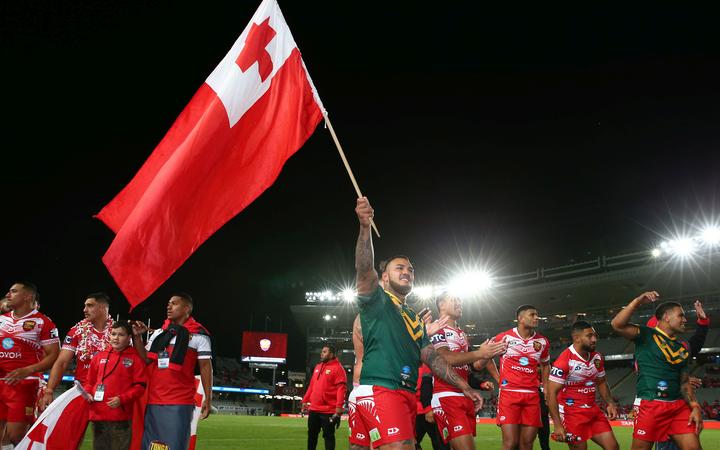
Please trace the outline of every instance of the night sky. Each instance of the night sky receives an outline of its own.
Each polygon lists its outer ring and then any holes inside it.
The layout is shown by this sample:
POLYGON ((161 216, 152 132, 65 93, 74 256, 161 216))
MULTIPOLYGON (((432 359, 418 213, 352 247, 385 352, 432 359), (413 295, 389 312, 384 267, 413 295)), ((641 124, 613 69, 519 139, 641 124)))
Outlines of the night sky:
MULTIPOLYGON (((361 186, 375 208, 382 239, 375 242, 378 256, 404 252, 414 258, 418 282, 441 279, 461 264, 481 264, 502 275, 649 248, 674 230, 689 230, 719 213, 717 172, 720 167, 720 42, 715 15, 685 4, 600 4, 553 10, 544 5, 531 9, 513 2, 499 9, 474 2, 359 2, 286 0, 280 4, 361 186)), ((128 306, 100 260, 114 236, 94 215, 128 183, 184 107, 245 27, 260 1, 198 2, 185 6, 166 1, 85 1, 66 2, 5 2, 0 6, 2 109, 2 202, 6 213, 0 229, 3 245, 0 278, 7 288, 16 279, 29 279, 40 286, 42 310, 57 322, 63 335, 80 317, 85 294, 106 290, 114 300, 112 312, 127 316, 128 306)), ((304 345, 288 305, 304 303, 304 292, 352 281, 356 225, 354 191, 328 133, 321 125, 303 148, 289 160, 274 186, 212 237, 132 316, 160 323, 171 291, 188 291, 196 298, 196 317, 217 336, 220 355, 240 356, 240 330, 265 327, 291 333, 290 369, 302 369, 304 345)))

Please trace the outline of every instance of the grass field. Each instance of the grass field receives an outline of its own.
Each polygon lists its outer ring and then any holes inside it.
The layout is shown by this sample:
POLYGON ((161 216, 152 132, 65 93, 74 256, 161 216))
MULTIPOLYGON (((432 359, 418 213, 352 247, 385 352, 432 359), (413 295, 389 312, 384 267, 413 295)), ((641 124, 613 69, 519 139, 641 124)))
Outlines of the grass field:
MULTIPOLYGON (((306 420, 294 418, 213 415, 199 425, 197 450, 302 450, 306 448, 306 420)), ((496 426, 479 424, 477 428, 476 449, 481 450, 493 450, 500 449, 500 434, 496 426)), ((700 437, 704 450, 720 450, 720 430, 705 430, 700 437)), ((615 430, 621 449, 629 449, 632 429, 618 426, 615 430)), ((336 432, 337 450, 348 450, 348 437, 347 423, 343 422, 340 429, 336 432)), ((82 447, 83 450, 93 449, 90 439, 92 432, 88 430, 86 442, 82 447)), ((551 441, 551 448, 565 450, 568 446, 551 441)), ((423 448, 432 449, 426 437, 423 448)), ((321 436, 318 450, 324 449, 321 436)), ((590 443, 589 448, 600 448, 593 443, 590 443)), ((540 449, 536 442, 535 449, 540 449)))

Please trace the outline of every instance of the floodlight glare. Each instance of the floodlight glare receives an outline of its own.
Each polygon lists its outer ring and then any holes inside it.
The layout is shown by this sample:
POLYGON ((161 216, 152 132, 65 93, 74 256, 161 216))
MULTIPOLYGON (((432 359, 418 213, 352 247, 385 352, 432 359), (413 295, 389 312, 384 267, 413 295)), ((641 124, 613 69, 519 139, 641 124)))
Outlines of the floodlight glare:
POLYGON ((421 300, 430 300, 433 298, 435 290, 434 286, 428 285, 424 286, 420 286, 414 287, 412 292, 416 296, 421 300))
POLYGON ((456 277, 452 279, 448 285, 448 292, 459 297, 472 297, 492 287, 493 285, 493 278, 488 272, 482 271, 468 271, 460 274, 456 277))
POLYGON ((651 251, 651 255, 655 258, 657 258, 661 256, 662 254, 662 250, 658 249, 660 248, 656 248, 651 251))
POLYGON ((356 293, 353 289, 347 288, 341 292, 341 296, 346 302, 350 302, 354 300, 355 299, 357 294, 356 293))
POLYGON ((700 237, 701 241, 705 244, 709 246, 715 246, 720 244, 720 228, 713 226, 709 226, 702 230, 700 237))
POLYGON ((679 257, 683 258, 688 257, 694 253, 696 246, 695 242, 690 238, 678 238, 678 239, 671 241, 669 245, 673 254, 679 257))
POLYGON ((328 314, 327 313, 324 317, 325 322, 326 321, 330 321, 331 320, 331 316, 328 314))

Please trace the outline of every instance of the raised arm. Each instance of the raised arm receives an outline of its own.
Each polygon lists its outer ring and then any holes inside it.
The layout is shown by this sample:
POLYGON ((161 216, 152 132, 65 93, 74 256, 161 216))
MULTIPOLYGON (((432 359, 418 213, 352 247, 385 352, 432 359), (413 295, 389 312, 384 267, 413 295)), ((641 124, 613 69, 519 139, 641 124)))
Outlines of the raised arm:
POLYGON ((642 294, 633 300, 614 317, 611 322, 612 328, 621 336, 627 339, 632 340, 636 338, 639 332, 639 328, 630 322, 632 316, 638 307, 642 305, 654 302, 659 298, 659 294, 655 291, 650 291, 642 294))
POLYGON ((146 324, 141 321, 135 321, 130 325, 132 325, 133 335, 133 345, 139 357, 148 365, 151 361, 147 357, 147 352, 144 345, 143 340, 143 335, 147 333, 148 329, 146 324))
POLYGON ((359 234, 356 246, 356 256, 355 260, 356 276, 356 285, 358 296, 368 296, 377 288, 378 282, 378 275, 374 267, 374 253, 372 241, 371 226, 371 220, 375 213, 366 197, 357 198, 356 212, 360 225, 359 234))

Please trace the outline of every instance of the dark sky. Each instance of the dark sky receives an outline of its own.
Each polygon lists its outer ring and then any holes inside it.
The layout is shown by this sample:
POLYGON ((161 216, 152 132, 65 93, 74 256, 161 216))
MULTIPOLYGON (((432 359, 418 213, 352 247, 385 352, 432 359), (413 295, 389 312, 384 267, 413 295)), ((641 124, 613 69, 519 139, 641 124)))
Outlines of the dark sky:
MULTIPOLYGON (((512 273, 648 248, 669 230, 690 228, 717 211, 720 132, 720 41, 714 14, 685 4, 600 4, 553 10, 544 5, 531 9, 515 2, 492 8, 475 2, 285 2, 280 5, 362 187, 373 203, 383 238, 375 243, 378 254, 407 253, 415 260, 419 279, 441 278, 460 261, 488 264, 499 273, 512 273)), ((183 6, 166 1, 87 1, 78 2, 4 2, 0 9, 2 71, 2 202, 6 213, 0 229, 3 245, 0 279, 7 285, 17 279, 31 279, 41 287, 43 311, 57 321, 63 334, 81 315, 83 296, 95 290, 108 291, 115 301, 113 311, 126 315, 128 307, 100 260, 114 235, 93 217, 132 177, 246 25, 260 1, 198 2, 183 6)), ((271 329, 292 332, 290 368, 303 367, 303 346, 287 306, 304 302, 304 292, 351 280, 356 227, 354 192, 329 135, 321 126, 286 166, 275 185, 205 243, 161 289, 132 314, 159 322, 170 291, 186 290, 197 299, 196 316, 218 336, 221 355, 239 356, 240 330, 263 327, 266 314, 272 317, 271 329)))

